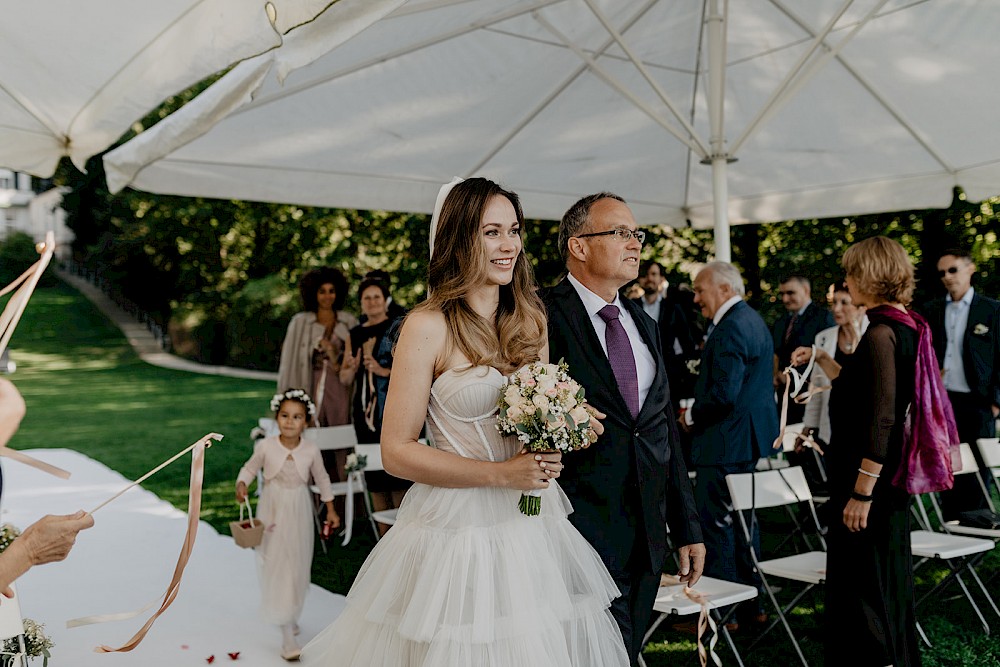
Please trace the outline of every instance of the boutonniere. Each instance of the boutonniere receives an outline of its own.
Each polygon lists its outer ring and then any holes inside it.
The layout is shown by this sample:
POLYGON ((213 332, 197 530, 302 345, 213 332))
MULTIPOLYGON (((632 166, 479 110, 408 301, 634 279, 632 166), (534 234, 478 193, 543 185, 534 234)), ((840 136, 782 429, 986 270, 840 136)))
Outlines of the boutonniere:
POLYGON ((990 331, 989 327, 982 323, 979 323, 974 326, 973 333, 976 335, 985 335, 990 331))
POLYGON ((701 358, 691 359, 685 362, 686 367, 689 373, 693 375, 698 375, 700 371, 701 358))

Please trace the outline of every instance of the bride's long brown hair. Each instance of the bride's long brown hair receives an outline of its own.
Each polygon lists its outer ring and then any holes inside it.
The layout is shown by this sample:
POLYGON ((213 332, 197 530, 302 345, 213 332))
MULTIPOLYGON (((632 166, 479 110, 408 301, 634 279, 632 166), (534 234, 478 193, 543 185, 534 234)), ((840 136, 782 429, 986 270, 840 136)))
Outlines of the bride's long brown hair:
POLYGON ((475 312, 465 299, 471 288, 484 285, 488 276, 488 258, 482 238, 481 223, 486 208, 493 197, 503 196, 512 204, 523 235, 523 212, 517 195, 484 178, 470 178, 456 185, 447 196, 439 217, 428 275, 429 297, 413 310, 438 310, 444 314, 450 334, 444 358, 448 358, 455 345, 473 365, 489 365, 507 373, 538 359, 546 337, 544 306, 536 292, 537 288, 530 263, 522 251, 516 259, 511 283, 499 286, 499 301, 494 320, 490 321, 475 312))

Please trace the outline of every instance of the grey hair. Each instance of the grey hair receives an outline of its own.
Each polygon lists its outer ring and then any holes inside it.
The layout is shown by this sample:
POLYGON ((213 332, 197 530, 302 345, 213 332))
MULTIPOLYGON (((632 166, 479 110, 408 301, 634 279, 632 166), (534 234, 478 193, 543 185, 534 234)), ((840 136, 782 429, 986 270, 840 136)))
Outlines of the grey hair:
POLYGON ((572 205, 566 212, 560 222, 558 234, 558 246, 561 259, 565 265, 569 257, 568 246, 568 240, 572 237, 578 235, 585 226, 589 220, 590 209, 595 202, 607 198, 616 200, 628 204, 621 196, 609 192, 600 192, 582 198, 572 205))
POLYGON ((713 282, 715 286, 729 285, 734 294, 745 297, 745 288, 743 279, 738 269, 730 263, 719 261, 712 261, 705 265, 702 270, 705 271, 710 271, 713 282))

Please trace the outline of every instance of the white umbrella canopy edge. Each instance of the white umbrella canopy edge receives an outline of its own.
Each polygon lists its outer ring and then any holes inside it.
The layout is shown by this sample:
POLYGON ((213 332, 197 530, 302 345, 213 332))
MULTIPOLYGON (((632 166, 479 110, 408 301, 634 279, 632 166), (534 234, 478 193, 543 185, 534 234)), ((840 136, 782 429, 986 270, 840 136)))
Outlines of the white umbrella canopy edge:
MULTIPOLYGON (((569 0, 491 2, 487 0, 413 0, 401 10, 290 74, 284 88, 269 78, 251 103, 218 120, 210 131, 188 144, 133 159, 131 173, 120 180, 154 192, 258 199, 330 206, 429 212, 438 185, 454 175, 488 175, 521 193, 527 216, 555 219, 582 193, 615 190, 630 200, 640 224, 683 224, 727 230, 730 223, 833 216, 948 205, 954 184, 991 197, 992 160, 1000 151, 981 116, 965 122, 948 114, 972 79, 1000 65, 1000 47, 978 35, 1000 17, 999 9, 968 2, 942 3, 874 0, 818 0, 791 11, 779 0, 750 0, 735 6, 714 2, 730 25, 725 54, 725 124, 720 133, 732 137, 738 161, 717 177, 734 152, 711 131, 704 41, 711 0, 693 2, 569 0), (647 72, 629 62, 628 53, 594 18, 605 13, 647 72), (664 95, 689 119, 690 133, 666 106, 664 95), (690 141, 682 144, 664 128, 669 124, 690 141), (727 197, 712 190, 715 180, 727 187, 727 197), (715 156, 717 176, 701 159, 715 156), (649 72, 665 95, 646 83, 649 72), (534 96, 513 100, 520 87, 534 96), (498 51, 504 38, 514 47, 498 51)), ((139 144, 139 138, 106 157, 108 172, 139 144)), ((160 126, 143 133, 153 145, 160 126)))
POLYGON ((406 0, 341 0, 326 12, 312 21, 289 32, 282 47, 243 61, 192 101, 147 131, 107 154, 104 159, 109 190, 113 193, 134 182, 137 174, 147 165, 198 138, 236 110, 250 104, 270 73, 280 85, 290 71, 309 63, 327 51, 346 41, 406 2, 406 0))
POLYGON ((331 4, 330 0, 169 0, 139 6, 128 0, 106 0, 99 3, 81 3, 70 0, 38 0, 28 3, 11 3, 4 8, 4 20, 0 27, 0 60, 8 64, 0 75, 0 166, 42 177, 51 177, 61 157, 68 156, 81 171, 89 158, 116 142, 132 124, 168 97, 241 60, 280 46, 283 32, 311 20, 331 4))

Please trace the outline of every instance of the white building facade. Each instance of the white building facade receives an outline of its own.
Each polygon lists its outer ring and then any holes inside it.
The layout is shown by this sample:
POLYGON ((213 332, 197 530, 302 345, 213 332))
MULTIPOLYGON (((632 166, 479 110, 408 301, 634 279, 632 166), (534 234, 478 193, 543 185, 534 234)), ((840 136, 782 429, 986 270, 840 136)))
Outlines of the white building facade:
POLYGON ((9 234, 20 231, 29 234, 37 242, 44 240, 47 231, 53 231, 57 243, 56 256, 61 259, 69 259, 71 255, 70 244, 75 236, 65 223, 66 215, 61 206, 63 190, 59 188, 50 189, 40 194, 35 194, 32 188, 32 177, 28 174, 0 169, 0 241, 6 239, 9 234))

